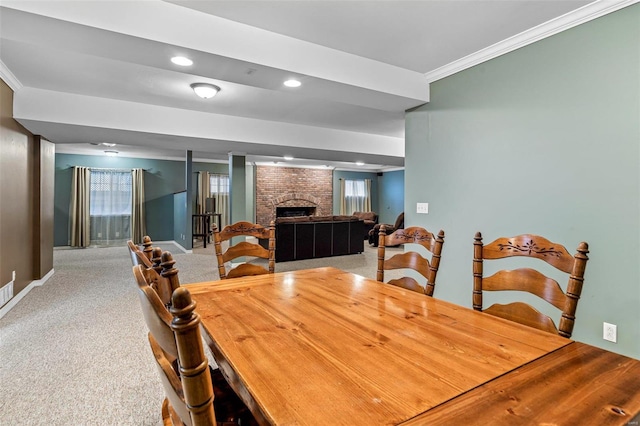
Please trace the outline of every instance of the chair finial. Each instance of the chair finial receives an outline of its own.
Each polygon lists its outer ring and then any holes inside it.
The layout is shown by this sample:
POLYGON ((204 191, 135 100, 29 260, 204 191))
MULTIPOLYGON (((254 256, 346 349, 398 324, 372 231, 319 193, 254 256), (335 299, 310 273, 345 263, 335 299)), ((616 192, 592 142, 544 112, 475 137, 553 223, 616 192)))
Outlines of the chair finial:
POLYGON ((162 268, 161 276, 165 278, 169 281, 170 288, 171 290, 171 294, 180 287, 180 284, 178 276, 178 269, 174 267, 175 263, 176 263, 172 255, 169 251, 164 251, 161 256, 161 264, 162 268))
POLYGON ((175 316, 182 317, 191 313, 195 308, 197 302, 193 301, 190 293, 187 288, 183 287, 179 287, 173 292, 172 299, 172 305, 169 311, 175 316))

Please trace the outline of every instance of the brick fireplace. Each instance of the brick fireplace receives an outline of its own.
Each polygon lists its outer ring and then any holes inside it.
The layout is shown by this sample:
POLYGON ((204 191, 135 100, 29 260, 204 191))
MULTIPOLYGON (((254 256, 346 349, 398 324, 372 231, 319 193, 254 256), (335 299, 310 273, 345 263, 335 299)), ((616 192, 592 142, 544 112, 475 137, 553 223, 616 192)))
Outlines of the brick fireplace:
POLYGON ((281 214, 286 211, 291 212, 286 215, 309 213, 316 215, 333 215, 333 170, 296 168, 261 166, 256 166, 256 220, 258 224, 267 225, 276 218, 277 209, 280 208, 281 214))

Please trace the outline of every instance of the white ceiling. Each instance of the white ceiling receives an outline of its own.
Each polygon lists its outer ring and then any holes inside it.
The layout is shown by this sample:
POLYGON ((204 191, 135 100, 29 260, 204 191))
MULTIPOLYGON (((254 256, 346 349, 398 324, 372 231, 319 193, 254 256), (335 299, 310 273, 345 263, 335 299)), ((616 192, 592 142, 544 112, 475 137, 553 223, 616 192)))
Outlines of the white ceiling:
MULTIPOLYGON (((93 144, 110 141, 122 155, 161 158, 184 158, 185 150, 192 150, 194 159, 226 160, 230 152, 246 154, 250 161, 277 161, 281 164, 329 165, 342 168, 359 169, 352 162, 364 160, 363 170, 385 170, 404 165, 404 111, 429 101, 429 82, 473 64, 474 57, 489 59, 501 50, 494 47, 516 40, 533 27, 538 39, 546 35, 545 25, 568 13, 587 15, 591 0, 532 0, 316 1, 10 1, 0 0, 0 74, 14 89, 14 117, 34 134, 39 134, 56 143, 56 152, 100 154, 105 149, 93 144), (205 100, 196 97, 188 85, 195 82, 210 82, 223 88, 216 98, 205 100), (191 58, 195 64, 186 68, 173 65, 168 58, 180 54, 191 58), (304 83, 301 88, 284 88, 283 80, 294 76, 304 83), (293 155, 297 160, 285 162, 282 155, 293 155)), ((631 0, 609 0, 606 4, 625 3, 631 0)))

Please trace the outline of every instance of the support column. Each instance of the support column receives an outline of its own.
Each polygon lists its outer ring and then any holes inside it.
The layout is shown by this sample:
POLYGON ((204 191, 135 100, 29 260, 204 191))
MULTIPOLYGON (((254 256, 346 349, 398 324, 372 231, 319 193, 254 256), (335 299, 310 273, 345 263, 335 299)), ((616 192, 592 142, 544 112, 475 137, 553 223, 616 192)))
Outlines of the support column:
POLYGON ((192 151, 187 149, 185 160, 185 179, 186 203, 185 244, 185 248, 189 250, 193 250, 193 238, 192 221, 194 192, 193 183, 193 174, 192 151))
POLYGON ((229 154, 229 169, 230 191, 229 199, 230 207, 230 216, 229 223, 235 223, 241 221, 245 221, 254 222, 247 215, 247 200, 246 177, 246 155, 233 152, 229 154))

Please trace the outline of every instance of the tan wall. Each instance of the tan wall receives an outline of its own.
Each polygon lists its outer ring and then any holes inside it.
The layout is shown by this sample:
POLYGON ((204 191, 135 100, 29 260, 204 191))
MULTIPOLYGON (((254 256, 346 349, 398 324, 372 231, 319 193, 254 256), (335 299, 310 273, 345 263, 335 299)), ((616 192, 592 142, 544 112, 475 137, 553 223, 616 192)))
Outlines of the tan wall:
POLYGON ((13 119, 13 91, 4 81, 0 80, 0 287, 12 280, 12 271, 16 271, 16 279, 14 283, 14 297, 32 281, 41 278, 53 268, 53 186, 54 156, 53 144, 35 137, 13 119))

